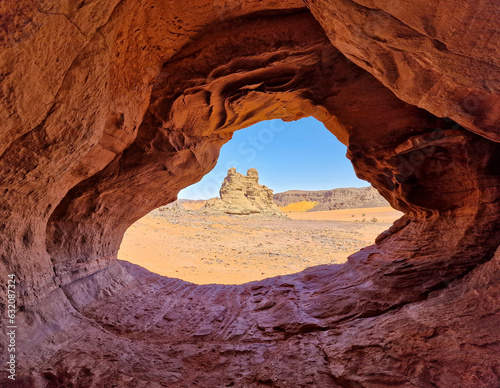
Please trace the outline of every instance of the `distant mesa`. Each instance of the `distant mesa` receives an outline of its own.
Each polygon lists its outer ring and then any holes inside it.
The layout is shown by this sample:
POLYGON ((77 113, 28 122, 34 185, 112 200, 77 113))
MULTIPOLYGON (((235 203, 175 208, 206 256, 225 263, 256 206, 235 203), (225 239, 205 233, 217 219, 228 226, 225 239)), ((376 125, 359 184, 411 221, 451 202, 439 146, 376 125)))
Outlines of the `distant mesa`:
POLYGON ((280 208, 284 212, 326 211, 331 210, 378 207, 386 207, 390 205, 372 186, 360 188, 340 188, 331 190, 313 191, 308 191, 292 190, 281 193, 274 194, 274 201, 280 208))
POLYGON ((220 191, 220 198, 213 198, 207 201, 202 210, 209 212, 221 213, 237 215, 245 215, 256 214, 270 216, 283 216, 277 205, 273 202, 273 190, 259 183, 258 171, 254 168, 249 169, 246 176, 238 173, 234 167, 228 170, 228 173, 222 184, 220 191))

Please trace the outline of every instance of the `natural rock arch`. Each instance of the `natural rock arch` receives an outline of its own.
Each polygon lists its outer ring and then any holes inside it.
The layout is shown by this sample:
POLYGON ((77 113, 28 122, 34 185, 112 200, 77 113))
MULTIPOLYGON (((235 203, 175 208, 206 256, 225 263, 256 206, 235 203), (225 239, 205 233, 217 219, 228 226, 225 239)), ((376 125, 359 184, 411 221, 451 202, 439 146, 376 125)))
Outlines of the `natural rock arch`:
MULTIPOLYGON (((11 23, 24 34, 9 42, 4 83, 5 118, 0 166, 3 179, 2 272, 18 275, 21 336, 19 351, 20 375, 40 387, 47 382, 139 386, 191 386, 197 381, 203 386, 366 386, 384 384, 407 386, 493 385, 498 378, 494 309, 498 286, 499 204, 498 88, 492 70, 498 70, 489 40, 480 52, 467 37, 445 36, 441 19, 432 20, 407 6, 392 10, 370 2, 364 7, 349 1, 307 1, 310 12, 299 2, 243 2, 225 8, 225 4, 166 2, 136 3, 124 0, 116 5, 96 2, 79 7, 20 3, 16 12, 32 16, 33 30, 11 23), (369 181, 405 216, 373 245, 352 256, 345 265, 311 268, 302 273, 241 286, 195 286, 173 279, 165 279, 116 262, 116 254, 125 228, 149 211, 174 199, 179 190, 199 179, 215 165, 219 149, 235 131, 264 119, 294 119, 314 115, 349 148, 348 154, 359 176, 369 181), (24 69, 43 78, 20 85, 18 75, 30 47, 41 50, 47 46, 52 50, 36 71, 27 65, 24 69), (453 118, 466 128, 435 116, 427 111, 453 118), (454 340, 467 355, 466 360, 450 343, 454 340), (468 77, 458 74, 465 64, 469 67, 468 77), (426 83, 439 78, 436 89, 426 83), (424 111, 399 99, 429 109, 424 111)), ((495 36, 485 23, 481 37, 495 36)), ((491 3, 485 1, 478 13, 487 12, 491 3)), ((441 2, 442 8, 457 8, 450 2, 441 2)), ((480 17, 470 29, 479 32, 480 17)))

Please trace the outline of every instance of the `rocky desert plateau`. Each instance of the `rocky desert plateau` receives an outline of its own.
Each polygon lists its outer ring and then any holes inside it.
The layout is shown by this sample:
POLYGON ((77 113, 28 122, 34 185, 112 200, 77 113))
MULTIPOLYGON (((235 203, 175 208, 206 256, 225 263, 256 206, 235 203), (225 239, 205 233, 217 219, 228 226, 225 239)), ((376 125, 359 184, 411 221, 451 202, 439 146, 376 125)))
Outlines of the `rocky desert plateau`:
POLYGON ((3 0, 0 11, 0 387, 31 388, 390 388, 499 388, 500 382, 500 9, 499 0, 190 0, 3 0), (350 203, 349 190, 317 185, 324 190, 308 193, 296 190, 273 194, 268 187, 257 188, 258 172, 230 170, 218 198, 183 209, 178 193, 199 181, 216 167, 222 146, 253 126, 268 120, 296 121, 312 117, 341 142, 358 178, 368 183, 360 196, 371 201, 358 208, 350 203), (400 213, 371 214, 369 208, 389 207, 400 213))

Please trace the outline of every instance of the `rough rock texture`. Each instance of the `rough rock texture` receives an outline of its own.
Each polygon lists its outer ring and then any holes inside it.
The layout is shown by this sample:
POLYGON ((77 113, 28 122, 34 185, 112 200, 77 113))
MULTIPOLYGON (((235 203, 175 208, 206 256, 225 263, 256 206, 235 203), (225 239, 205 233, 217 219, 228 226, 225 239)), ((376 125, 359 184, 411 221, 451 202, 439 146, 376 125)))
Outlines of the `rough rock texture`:
POLYGON ((498 75, 500 63, 498 21, 500 12, 497 0, 486 0, 459 2, 452 0, 425 0, 416 2, 377 0, 306 0, 308 7, 325 30, 332 43, 352 61, 372 74, 404 101, 427 110, 440 117, 449 117, 470 130, 496 141, 500 140, 500 105, 498 94, 500 79, 498 75))
POLYGON ((277 206, 273 201, 273 191, 265 186, 259 184, 259 180, 258 171, 253 168, 249 169, 246 176, 237 172, 235 168, 230 168, 227 175, 222 184, 220 191, 220 198, 211 198, 204 206, 203 211, 240 215, 247 215, 254 214, 274 216, 281 216, 282 214, 277 206))
MULTIPOLYGON (((500 107, 498 5, 497 0, 458 1, 312 0, 163 1, 101 0, 65 1, 23 0, 3 2, 0 63, 0 240, 1 316, 5 318, 7 273, 17 275, 17 386, 136 387, 264 387, 495 387, 499 385, 499 291, 500 195, 500 107), (220 148, 237 130, 266 119, 292 120, 313 115, 344 143, 358 176, 370 182, 404 217, 371 246, 350 257, 345 265, 310 268, 302 273, 241 286, 199 286, 153 275, 115 260, 123 233, 132 223, 155 208, 173 201, 180 189, 199 180, 215 165, 220 148)), ((0 332, 2 363, 7 339, 4 330, 0 332)))
POLYGON ((370 186, 361 188, 342 188, 330 190, 312 191, 291 190, 281 193, 276 193, 273 198, 275 203, 280 207, 286 206, 292 203, 304 201, 317 202, 318 204, 308 211, 320 211, 340 209, 360 208, 369 207, 383 207, 389 205, 385 198, 381 196, 377 190, 370 186))

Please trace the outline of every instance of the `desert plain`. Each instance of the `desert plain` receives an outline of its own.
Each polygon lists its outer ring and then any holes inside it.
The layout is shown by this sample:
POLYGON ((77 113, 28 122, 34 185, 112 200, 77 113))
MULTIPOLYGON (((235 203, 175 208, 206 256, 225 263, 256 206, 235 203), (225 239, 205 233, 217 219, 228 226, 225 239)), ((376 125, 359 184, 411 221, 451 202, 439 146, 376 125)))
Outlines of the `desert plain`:
MULTIPOLYGON (((119 259, 131 262, 163 276, 177 278, 198 284, 238 284, 299 272, 314 265, 342 263, 353 253, 374 243, 376 237, 392 225, 403 214, 389 207, 349 209, 327 211, 286 213, 287 218, 206 214, 196 210, 180 210, 163 208, 155 210, 132 225, 126 232, 118 255, 119 259)), ((200 208, 193 205, 192 209, 200 208)))

